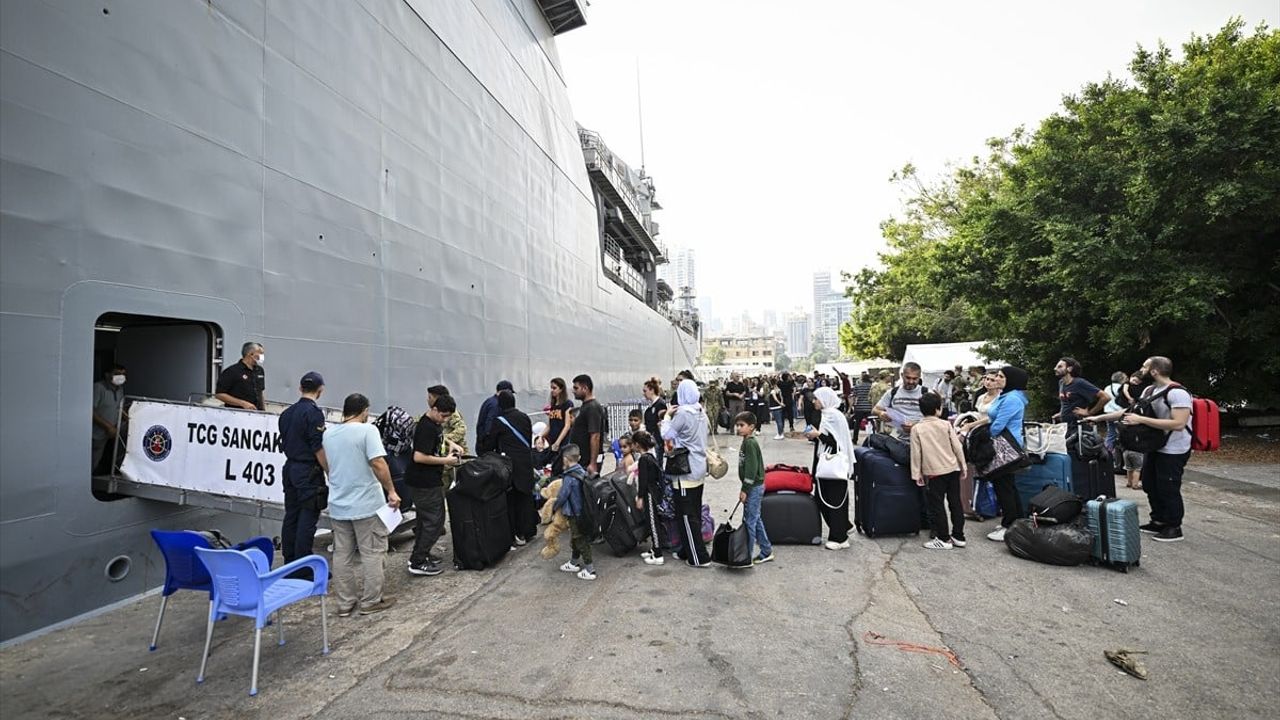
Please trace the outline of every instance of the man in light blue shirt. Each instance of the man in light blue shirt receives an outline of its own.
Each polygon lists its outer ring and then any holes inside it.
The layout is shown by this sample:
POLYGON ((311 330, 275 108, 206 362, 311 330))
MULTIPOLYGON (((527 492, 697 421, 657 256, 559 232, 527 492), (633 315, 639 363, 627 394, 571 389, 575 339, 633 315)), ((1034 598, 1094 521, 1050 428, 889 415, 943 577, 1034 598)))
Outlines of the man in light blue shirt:
POLYGON ((376 613, 394 606, 395 599, 383 596, 384 573, 383 562, 386 553, 388 530, 377 513, 385 505, 398 508, 400 499, 396 493, 385 458, 386 453, 376 428, 368 423, 369 400, 361 394, 351 394, 344 401, 342 423, 324 431, 323 447, 329 468, 329 493, 328 506, 334 542, 332 570, 340 617, 350 616, 358 606, 361 616, 376 613), (363 587, 357 597, 356 563, 362 570, 363 587))

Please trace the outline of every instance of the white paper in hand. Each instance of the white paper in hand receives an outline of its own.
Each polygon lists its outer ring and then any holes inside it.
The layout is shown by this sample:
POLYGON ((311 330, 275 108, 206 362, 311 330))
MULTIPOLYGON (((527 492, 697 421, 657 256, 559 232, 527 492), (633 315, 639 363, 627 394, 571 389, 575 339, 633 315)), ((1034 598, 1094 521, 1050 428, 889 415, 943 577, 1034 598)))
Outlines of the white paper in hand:
POLYGON ((388 533, 393 532, 401 523, 403 518, 400 510, 389 505, 384 505, 378 510, 377 515, 382 521, 387 529, 388 533))

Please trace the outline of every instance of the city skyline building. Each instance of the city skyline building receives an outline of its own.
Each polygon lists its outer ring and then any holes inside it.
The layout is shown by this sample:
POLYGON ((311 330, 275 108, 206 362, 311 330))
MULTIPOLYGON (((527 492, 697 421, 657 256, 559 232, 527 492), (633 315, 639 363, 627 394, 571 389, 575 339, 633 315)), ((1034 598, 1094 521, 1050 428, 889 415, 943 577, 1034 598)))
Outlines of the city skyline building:
POLYGON ((821 303, 817 328, 817 334, 820 344, 834 358, 841 354, 839 339, 839 326, 850 319, 853 306, 853 300, 837 293, 832 293, 821 303))
POLYGON ((812 327, 807 313, 801 311, 792 314, 787 318, 786 337, 786 349, 787 355, 794 358, 805 357, 809 355, 811 351, 810 343, 812 335, 812 327))

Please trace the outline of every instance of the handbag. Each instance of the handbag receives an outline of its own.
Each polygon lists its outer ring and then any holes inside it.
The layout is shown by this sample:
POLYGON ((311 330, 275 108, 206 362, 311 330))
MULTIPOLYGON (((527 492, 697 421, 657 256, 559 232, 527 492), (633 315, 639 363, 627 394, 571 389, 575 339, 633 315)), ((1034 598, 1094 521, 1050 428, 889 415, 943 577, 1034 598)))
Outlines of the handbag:
POLYGON ((719 412, 717 418, 717 426, 723 429, 732 430, 733 421, 733 416, 727 408, 722 408, 719 412))
POLYGON ((692 471, 690 466, 689 449, 682 447, 678 447, 664 454, 664 470, 667 475, 676 476, 690 475, 692 471))
POLYGON ((708 472, 713 478, 718 479, 722 478, 727 474, 729 467, 728 463, 713 447, 706 450, 708 472))
POLYGON ((727 520, 716 529, 712 539, 711 556, 711 562, 733 568, 744 568, 753 566, 751 540, 747 526, 744 522, 735 529, 732 525, 733 517, 743 503, 739 502, 732 512, 727 520))
POLYGON ((1001 433, 993 438, 993 444, 995 451, 994 458, 985 466, 980 469, 980 475, 989 478, 1013 472, 1029 465, 1028 453, 1019 444, 1009 430, 1005 428, 1001 433))
POLYGON ((1024 423, 1025 449, 1028 455, 1033 456, 1037 462, 1043 462, 1045 457, 1049 453, 1067 454, 1067 423, 1050 424, 1036 423, 1024 423))
POLYGON ((819 453, 815 477, 822 479, 848 480, 850 476, 850 465, 848 455, 840 451, 830 452, 823 451, 819 453))

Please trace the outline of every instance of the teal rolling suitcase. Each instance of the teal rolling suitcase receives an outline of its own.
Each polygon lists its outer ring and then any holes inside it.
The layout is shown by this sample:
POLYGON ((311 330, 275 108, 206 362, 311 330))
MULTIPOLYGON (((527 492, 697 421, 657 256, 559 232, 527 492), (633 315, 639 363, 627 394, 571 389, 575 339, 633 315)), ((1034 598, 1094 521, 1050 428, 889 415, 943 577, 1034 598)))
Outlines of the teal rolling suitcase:
POLYGON ((1126 572, 1129 566, 1138 566, 1141 554, 1141 545, 1137 505, 1133 501, 1113 498, 1100 498, 1087 501, 1085 511, 1088 527, 1094 536, 1092 555, 1094 562, 1126 572))
MULTIPOLYGON (((1031 498, 1040 493, 1046 487, 1052 485, 1072 492, 1072 481, 1071 462, 1068 455, 1057 453, 1046 453, 1044 463, 1034 464, 1017 472, 1014 476, 1015 485, 1019 499, 1019 507, 1016 517, 1026 517, 1031 498)), ((1009 512, 1010 508, 1004 508, 1005 513, 1009 512)))

